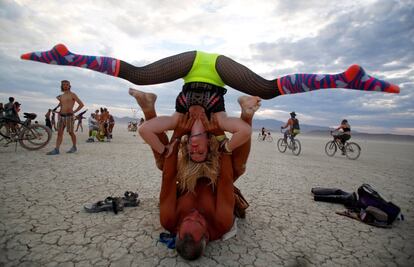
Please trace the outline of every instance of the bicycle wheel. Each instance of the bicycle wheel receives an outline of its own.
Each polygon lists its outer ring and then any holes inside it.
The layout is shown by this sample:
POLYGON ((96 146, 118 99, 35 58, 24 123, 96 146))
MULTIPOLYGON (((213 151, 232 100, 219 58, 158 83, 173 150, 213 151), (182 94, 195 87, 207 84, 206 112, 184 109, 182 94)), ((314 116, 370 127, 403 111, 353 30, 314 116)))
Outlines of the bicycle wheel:
POLYGON ((295 139, 291 141, 291 145, 292 153, 297 156, 300 154, 301 150, 301 144, 299 140, 295 139))
POLYGON ((43 125, 31 125, 29 126, 24 128, 20 133, 19 138, 19 142, 23 148, 30 150, 36 150, 40 149, 44 147, 48 144, 50 140, 52 135, 51 130, 47 127, 43 125))
POLYGON ((0 123, 0 134, 3 138, 8 139, 10 138, 10 129, 6 126, 6 122, 2 121, 0 123))
POLYGON ((325 146, 325 151, 327 155, 331 157, 334 156, 337 150, 337 147, 335 142, 333 141, 329 141, 325 146))
POLYGON ((358 144, 353 142, 350 142, 345 145, 345 154, 348 159, 355 160, 360 156, 361 149, 359 145, 358 144))
POLYGON ((267 135, 266 137, 266 141, 269 142, 273 142, 273 137, 271 135, 267 135))
POLYGON ((282 153, 284 153, 286 151, 287 147, 287 142, 282 138, 280 138, 277 143, 278 150, 282 153))
POLYGON ((259 132, 257 140, 260 142, 263 141, 263 137, 259 132))

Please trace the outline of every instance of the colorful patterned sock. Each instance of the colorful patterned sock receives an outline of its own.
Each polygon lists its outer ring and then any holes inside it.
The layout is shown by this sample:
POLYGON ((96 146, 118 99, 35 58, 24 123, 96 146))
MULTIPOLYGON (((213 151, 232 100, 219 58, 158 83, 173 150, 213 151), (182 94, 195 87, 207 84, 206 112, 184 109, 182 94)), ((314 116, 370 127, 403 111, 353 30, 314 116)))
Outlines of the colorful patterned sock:
POLYGON ((69 66, 75 66, 89 69, 103 73, 109 75, 117 77, 119 72, 120 60, 108 57, 91 56, 83 55, 79 55, 72 53, 62 44, 58 44, 48 51, 40 52, 33 52, 21 55, 21 59, 28 60, 36 61, 48 64, 64 65, 69 66))
POLYGON ((278 87, 281 94, 292 94, 305 92, 322 89, 339 88, 358 90, 383 92, 394 93, 399 93, 400 91, 398 86, 370 76, 358 65, 351 65, 345 72, 338 74, 294 74, 282 77, 277 80, 278 87))

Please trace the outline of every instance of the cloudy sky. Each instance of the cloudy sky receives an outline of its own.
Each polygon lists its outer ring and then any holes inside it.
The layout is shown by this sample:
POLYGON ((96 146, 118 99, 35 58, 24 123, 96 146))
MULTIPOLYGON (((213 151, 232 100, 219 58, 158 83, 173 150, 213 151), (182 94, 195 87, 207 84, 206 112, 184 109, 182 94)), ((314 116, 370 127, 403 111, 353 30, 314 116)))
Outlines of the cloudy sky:
MULTIPOLYGON (((71 80, 73 90, 84 102, 90 111, 104 105, 116 116, 143 115, 127 92, 130 86, 158 94, 157 107, 160 114, 171 114, 174 110, 174 100, 182 85, 182 80, 160 85, 138 87, 126 81, 84 69, 49 65, 20 60, 20 55, 26 52, 48 50, 58 43, 65 43, 71 51, 82 54, 111 56, 141 66, 164 57, 191 50, 199 50, 223 54, 243 64, 267 79, 294 73, 338 73, 355 63, 362 65, 369 74, 398 84, 402 90, 399 95, 347 90, 328 90, 279 97, 264 101, 255 118, 286 120, 290 111, 295 111, 302 123, 325 126, 336 126, 343 118, 347 118, 355 130, 374 133, 414 134, 414 0, 374 0, 351 1, 318 0, 288 1, 266 0, 244 1, 235 0, 213 1, 182 0, 178 1, 156 0, 124 1, 106 0, 96 1, 0 0, 0 102, 7 102, 8 96, 14 96, 22 105, 23 111, 41 114, 57 104, 55 97, 59 94, 60 79, 71 80)), ((229 87, 225 97, 227 112, 235 117, 240 113, 236 100, 240 93, 229 87)))

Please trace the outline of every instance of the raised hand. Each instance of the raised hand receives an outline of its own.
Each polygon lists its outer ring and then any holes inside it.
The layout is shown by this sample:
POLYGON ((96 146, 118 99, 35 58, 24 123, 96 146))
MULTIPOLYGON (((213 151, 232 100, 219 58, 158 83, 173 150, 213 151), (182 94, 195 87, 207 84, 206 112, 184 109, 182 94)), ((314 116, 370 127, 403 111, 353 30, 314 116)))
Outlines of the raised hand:
POLYGON ((173 138, 180 138, 184 135, 190 132, 195 120, 196 119, 188 114, 190 113, 187 113, 185 114, 179 118, 178 123, 174 131, 173 138))

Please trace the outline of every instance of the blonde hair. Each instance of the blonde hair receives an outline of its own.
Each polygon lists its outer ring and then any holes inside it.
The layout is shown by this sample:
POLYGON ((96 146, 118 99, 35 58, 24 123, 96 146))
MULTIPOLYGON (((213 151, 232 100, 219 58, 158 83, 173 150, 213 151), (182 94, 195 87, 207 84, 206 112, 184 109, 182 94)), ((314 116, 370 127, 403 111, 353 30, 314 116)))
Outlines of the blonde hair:
POLYGON ((179 156, 177 169, 178 169, 177 173, 178 189, 182 192, 188 191, 194 193, 197 182, 198 179, 204 177, 208 179, 213 187, 216 185, 219 173, 219 144, 214 136, 210 137, 209 142, 209 151, 206 160, 202 162, 194 162, 191 160, 189 152, 187 146, 188 140, 187 136, 182 139, 181 145, 181 152, 179 156))

